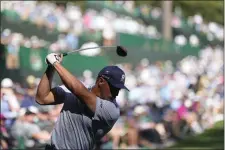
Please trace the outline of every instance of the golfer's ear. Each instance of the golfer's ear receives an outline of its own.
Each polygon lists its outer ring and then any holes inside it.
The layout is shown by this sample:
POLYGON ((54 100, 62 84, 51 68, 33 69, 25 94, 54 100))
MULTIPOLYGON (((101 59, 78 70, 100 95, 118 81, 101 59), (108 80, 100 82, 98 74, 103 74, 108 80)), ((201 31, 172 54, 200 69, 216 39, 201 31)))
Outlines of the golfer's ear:
POLYGON ((101 77, 97 77, 96 83, 99 84, 103 82, 103 78, 101 77))
POLYGON ((99 83, 100 85, 104 85, 107 81, 102 77, 99 78, 99 83))

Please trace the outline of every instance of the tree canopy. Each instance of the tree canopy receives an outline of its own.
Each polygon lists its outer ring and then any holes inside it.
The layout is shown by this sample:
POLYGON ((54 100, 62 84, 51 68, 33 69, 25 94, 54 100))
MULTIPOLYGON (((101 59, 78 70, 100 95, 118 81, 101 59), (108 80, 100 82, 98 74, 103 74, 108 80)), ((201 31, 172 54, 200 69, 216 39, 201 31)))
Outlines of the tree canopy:
MULTIPOLYGON (((223 1, 221 0, 208 1, 208 0, 203 1, 199 0, 182 0, 178 1, 173 1, 173 9, 174 11, 175 7, 180 7, 182 11, 183 16, 186 18, 189 16, 192 16, 198 13, 202 15, 205 22, 216 22, 223 25, 224 24, 223 20, 224 10, 223 5, 223 1)), ((153 6, 161 7, 161 1, 135 1, 136 5, 139 6, 142 4, 147 4, 153 6)))

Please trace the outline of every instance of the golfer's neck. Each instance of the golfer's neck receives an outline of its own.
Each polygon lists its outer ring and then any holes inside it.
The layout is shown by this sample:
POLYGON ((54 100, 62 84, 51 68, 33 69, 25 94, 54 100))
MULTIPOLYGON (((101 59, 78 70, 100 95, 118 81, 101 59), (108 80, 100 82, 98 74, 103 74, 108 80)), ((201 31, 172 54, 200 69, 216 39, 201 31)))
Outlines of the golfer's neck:
POLYGON ((91 90, 92 94, 93 93, 98 97, 100 97, 100 90, 95 86, 93 86, 91 90))

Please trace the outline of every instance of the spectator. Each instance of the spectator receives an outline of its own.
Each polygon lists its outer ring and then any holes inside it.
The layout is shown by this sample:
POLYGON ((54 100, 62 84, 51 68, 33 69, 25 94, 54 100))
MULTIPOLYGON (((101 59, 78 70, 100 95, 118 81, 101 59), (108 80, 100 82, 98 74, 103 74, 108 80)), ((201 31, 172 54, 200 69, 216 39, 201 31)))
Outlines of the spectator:
POLYGON ((8 42, 7 51, 8 49, 6 60, 6 65, 8 69, 18 69, 19 67, 19 55, 18 57, 19 53, 20 45, 22 38, 23 38, 21 34, 16 33, 12 33, 14 34, 11 34, 9 38, 10 38, 11 42, 9 44, 8 42))
POLYGON ((183 35, 177 35, 176 37, 175 35, 174 41, 177 45, 184 46, 187 42, 187 40, 185 36, 183 35))
POLYGON ((10 135, 9 135, 5 126, 5 122, 6 118, 5 119, 4 115, 0 114, 1 127, 0 138, 0 148, 3 149, 9 149, 10 147, 9 143, 10 145, 10 135))
POLYGON ((22 94, 21 102, 20 104, 21 108, 27 108, 31 106, 35 106, 37 105, 35 101, 36 88, 36 84, 35 82, 36 78, 34 76, 30 75, 26 77, 27 88, 25 89, 20 88, 22 87, 17 87, 16 90, 18 94, 22 94))
POLYGON ((68 50, 73 50, 78 48, 78 41, 79 43, 78 37, 73 33, 71 32, 67 34, 66 39, 67 46, 68 50))
POLYGON ((8 78, 4 78, 1 82, 1 112, 4 116, 6 119, 5 123, 6 127, 6 128, 10 129, 14 121, 17 116, 20 109, 20 107, 14 92, 13 89, 13 84, 12 80, 8 78))
POLYGON ((141 105, 143 106, 139 105, 141 106, 136 106, 134 110, 134 114, 136 117, 136 119, 140 136, 140 144, 144 146, 150 147, 154 147, 153 144, 153 143, 157 143, 158 144, 162 142, 159 134, 155 128, 156 126, 155 122, 152 119, 148 114, 149 108, 147 106, 141 105))
POLYGON ((31 148, 36 146, 37 144, 46 143, 50 138, 50 134, 46 131, 41 131, 40 127, 34 123, 37 112, 38 114, 38 110, 36 107, 32 106, 31 106, 26 109, 21 109, 20 112, 20 116, 16 121, 12 127, 11 132, 11 133, 15 139, 23 139, 25 147, 27 148, 31 148))
POLYGON ((199 40, 197 36, 192 34, 189 38, 189 41, 192 46, 198 46, 199 44, 199 40))
POLYGON ((95 82, 93 76, 92 77, 92 72, 89 70, 85 70, 83 73, 83 79, 81 79, 85 85, 90 86, 92 86, 94 83, 95 82))

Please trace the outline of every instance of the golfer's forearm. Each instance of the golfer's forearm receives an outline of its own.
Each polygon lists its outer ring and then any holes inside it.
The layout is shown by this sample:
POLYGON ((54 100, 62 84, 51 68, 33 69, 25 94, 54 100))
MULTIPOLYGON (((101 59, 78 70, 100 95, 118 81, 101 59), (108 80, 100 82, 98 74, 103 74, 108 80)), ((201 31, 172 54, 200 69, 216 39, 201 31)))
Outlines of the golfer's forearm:
POLYGON ((75 77, 60 64, 59 63, 55 63, 54 68, 55 66, 55 69, 58 73, 64 85, 73 93, 78 96, 82 97, 83 95, 83 93, 86 89, 86 87, 75 77))
POLYGON ((55 71, 53 67, 49 65, 40 82, 38 86, 37 91, 36 98, 37 102, 41 103, 43 102, 45 97, 50 93, 51 87, 53 76, 55 71))

